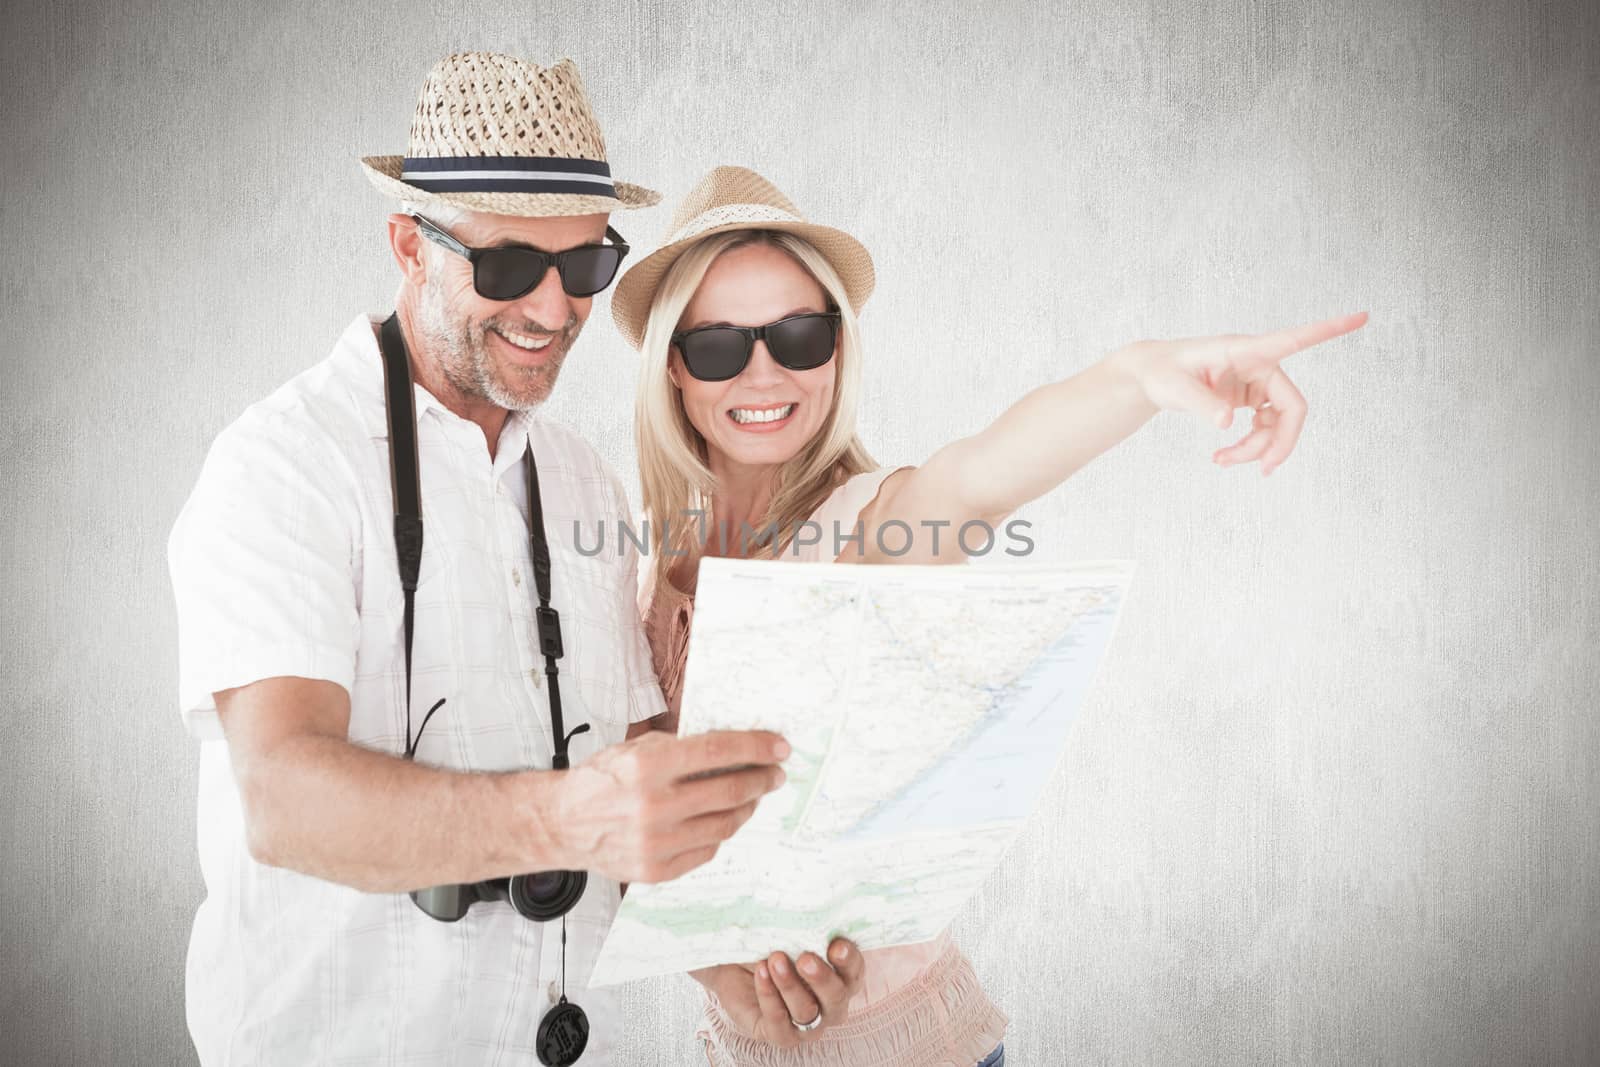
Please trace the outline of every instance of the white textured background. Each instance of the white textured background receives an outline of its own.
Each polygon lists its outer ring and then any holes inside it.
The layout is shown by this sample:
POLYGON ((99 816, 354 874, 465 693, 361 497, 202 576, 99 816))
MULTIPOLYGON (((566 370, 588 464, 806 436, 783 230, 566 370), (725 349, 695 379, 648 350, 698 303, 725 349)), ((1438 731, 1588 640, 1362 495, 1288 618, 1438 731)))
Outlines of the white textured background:
MULTIPOLYGON (((870 350, 864 436, 883 462, 911 462, 987 421, 1018 395, 1139 336, 1259 329, 1365 307, 1367 329, 1291 365, 1314 410, 1296 457, 1273 479, 1208 464, 1223 435, 1168 415, 1028 511, 1044 558, 1133 557, 1142 566, 1114 650, 1041 811, 957 928, 987 986, 1015 1021, 1007 1043, 1014 1064, 1247 1062, 1451 1064, 1600 1062, 1600 611, 1597 257, 1600 22, 1594 4, 1418 3, 1079 5, 1077 11, 977 4, 213 3, 6 4, 0 142, 0 470, 4 470, 0 599, 1 952, 0 1060, 24 1065, 191 1063, 182 1010, 182 958, 201 887, 192 845, 195 750, 179 727, 165 537, 213 435, 249 403, 323 355, 352 315, 386 308, 398 279, 381 237, 385 204, 359 174, 357 154, 401 151, 421 74, 444 52, 479 46, 580 63, 619 173, 677 197, 713 163, 757 166, 816 217, 854 230, 876 254, 881 283, 865 319, 870 350)), ((632 359, 600 303, 552 403, 631 480, 632 359)), ((690 986, 682 979, 630 988, 629 1064, 694 1064, 690 986)), ((666 224, 665 207, 618 220, 641 250, 666 224)))

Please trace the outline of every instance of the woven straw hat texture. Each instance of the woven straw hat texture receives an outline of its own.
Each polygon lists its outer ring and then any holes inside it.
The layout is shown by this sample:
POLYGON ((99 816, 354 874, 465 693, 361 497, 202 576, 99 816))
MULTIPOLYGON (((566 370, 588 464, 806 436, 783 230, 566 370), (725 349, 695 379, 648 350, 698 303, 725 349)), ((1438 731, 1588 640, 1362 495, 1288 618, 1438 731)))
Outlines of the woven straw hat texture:
POLYGON ((789 199, 769 181, 751 169, 735 166, 718 166, 705 176, 676 208, 662 248, 627 269, 612 298, 612 313, 620 334, 636 349, 641 345, 650 307, 660 282, 675 261, 696 241, 713 234, 742 229, 761 229, 792 232, 806 239, 826 258, 842 278, 852 309, 859 312, 875 286, 875 273, 870 255, 859 241, 843 231, 809 222, 789 199))
MULTIPOLYGON (((566 58, 548 69, 509 55, 480 52, 453 53, 435 64, 424 80, 409 133, 406 157, 562 157, 606 162, 605 144, 575 64, 566 58)), ((404 156, 364 156, 361 161, 371 183, 388 196, 424 203, 440 201, 471 210, 518 216, 557 216, 587 214, 651 206, 660 200, 659 193, 630 183, 614 182, 616 196, 542 192, 426 191, 401 179, 404 156)))

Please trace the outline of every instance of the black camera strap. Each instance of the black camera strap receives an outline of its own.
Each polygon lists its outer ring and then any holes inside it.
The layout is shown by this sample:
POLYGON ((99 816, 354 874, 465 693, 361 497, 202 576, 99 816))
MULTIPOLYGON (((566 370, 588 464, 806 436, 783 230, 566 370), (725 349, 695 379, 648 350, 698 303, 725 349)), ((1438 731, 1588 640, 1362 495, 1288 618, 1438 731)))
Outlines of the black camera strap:
MULTIPOLYGON (((404 600, 404 641, 406 672, 406 758, 412 758, 429 719, 446 701, 442 698, 430 708, 413 739, 410 726, 415 602, 424 537, 420 492, 420 467, 409 355, 397 314, 391 314, 380 329, 380 348, 383 358, 391 482, 394 504, 394 537, 404 600)), ((529 442, 524 452, 530 520, 530 547, 539 606, 535 611, 538 640, 545 662, 553 742, 552 769, 569 768, 569 738, 589 730, 587 722, 566 733, 563 720, 556 662, 564 654, 559 615, 551 605, 551 558, 544 525, 536 462, 529 442)))
MULTIPOLYGON (((411 759, 430 718, 446 701, 442 697, 426 714, 414 740, 411 734, 411 686, 415 601, 423 542, 420 490, 420 467, 408 348, 396 313, 381 325, 379 339, 384 372, 391 482, 394 504, 394 533, 400 579, 404 594, 404 640, 406 671, 406 759, 411 759)), ((539 643, 545 662, 554 748, 552 768, 563 770, 569 767, 568 740, 590 728, 586 722, 566 734, 561 713, 557 662, 564 653, 558 612, 550 606, 551 559, 544 527, 536 464, 530 442, 525 449, 531 553, 539 605, 535 612, 539 643)), ((570 1065, 580 1057, 588 1041, 589 1022, 582 1008, 565 996, 566 914, 561 914, 561 999, 541 1020, 536 1037, 539 1060, 548 1065, 570 1065)))
POLYGON ((397 315, 392 313, 380 329, 380 347, 383 359, 391 484, 394 507, 393 529, 404 600, 404 645, 406 676, 406 723, 405 758, 414 758, 416 746, 429 719, 445 701, 442 697, 428 712, 414 740, 411 731, 411 700, 415 594, 418 582, 424 535, 420 495, 420 471, 409 356, 397 315))
POLYGON ((526 447, 525 456, 530 523, 531 554, 536 590, 540 603, 535 612, 540 648, 545 660, 545 671, 554 745, 552 769, 564 770, 569 768, 568 743, 571 737, 590 729, 589 724, 581 724, 568 734, 564 730, 558 679, 559 670, 556 662, 564 653, 558 612, 550 606, 551 584, 551 559, 545 533, 540 492, 535 460, 530 444, 526 447))

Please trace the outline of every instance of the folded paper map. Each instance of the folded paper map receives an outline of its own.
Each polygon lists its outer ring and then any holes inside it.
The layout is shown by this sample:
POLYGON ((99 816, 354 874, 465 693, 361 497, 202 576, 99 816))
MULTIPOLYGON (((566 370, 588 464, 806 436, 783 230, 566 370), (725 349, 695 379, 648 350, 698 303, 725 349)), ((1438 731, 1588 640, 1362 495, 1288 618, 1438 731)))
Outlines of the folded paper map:
POLYGON ((851 938, 865 950, 935 938, 993 871, 1063 753, 1070 724, 1112 637, 1133 567, 1120 561, 1068 565, 958 566, 835 565, 708 558, 701 561, 679 724, 681 736, 717 729, 770 729, 791 744, 785 785, 762 799, 754 815, 708 863, 669 883, 630 886, 588 983, 597 986, 722 963, 755 961, 774 951, 821 952, 835 935, 851 938))

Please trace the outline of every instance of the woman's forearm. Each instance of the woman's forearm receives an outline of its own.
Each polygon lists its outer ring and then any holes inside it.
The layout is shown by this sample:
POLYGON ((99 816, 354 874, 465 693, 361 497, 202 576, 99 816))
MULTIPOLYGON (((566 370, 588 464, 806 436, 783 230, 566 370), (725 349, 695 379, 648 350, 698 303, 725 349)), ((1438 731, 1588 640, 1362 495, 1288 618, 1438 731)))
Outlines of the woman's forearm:
POLYGON ((629 740, 654 731, 664 732, 675 736, 677 732, 678 712, 670 709, 651 718, 632 723, 628 727, 625 738, 629 740))
POLYGON ((1022 505, 1054 488, 1090 461, 1130 435, 1162 409, 1188 411, 1225 430, 1240 406, 1255 409, 1247 435, 1213 454, 1221 466, 1259 461, 1262 475, 1269 474, 1292 452, 1306 414, 1306 402, 1280 365, 1288 355, 1360 328, 1368 319, 1364 312, 1257 335, 1224 335, 1134 342, 1070 379, 1032 391, 981 432, 945 446, 910 473, 893 472, 880 483, 879 493, 861 513, 869 527, 861 562, 959 563, 969 551, 959 531, 975 519, 994 527, 1022 505), (895 554, 881 543, 881 531, 891 523, 932 529, 933 534, 895 554), (939 528, 955 526, 956 546, 947 535, 942 553, 935 540, 939 528), (875 524, 879 543, 870 535, 875 524))
POLYGON ((1124 348, 1068 379, 1038 388, 1022 398, 983 431, 943 447, 918 472, 942 483, 939 494, 949 500, 951 513, 997 521, 1061 483, 1086 464, 1138 430, 1158 412, 1127 365, 1128 351, 1124 348))

